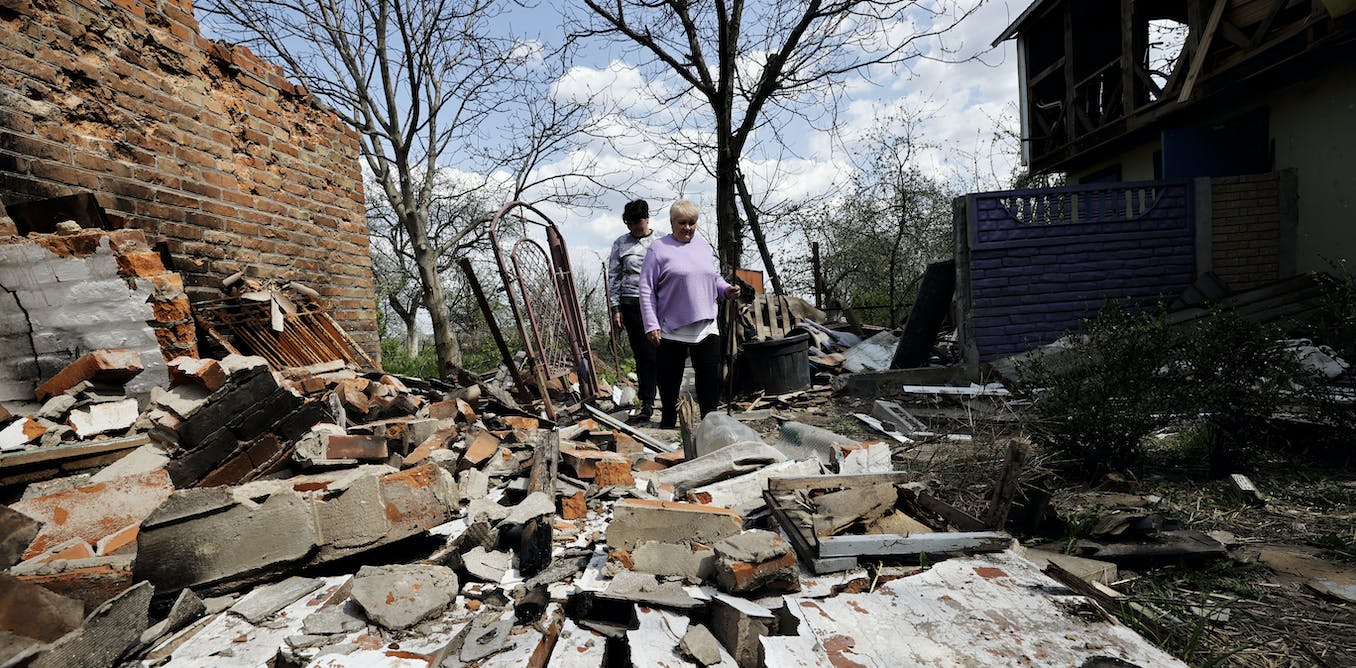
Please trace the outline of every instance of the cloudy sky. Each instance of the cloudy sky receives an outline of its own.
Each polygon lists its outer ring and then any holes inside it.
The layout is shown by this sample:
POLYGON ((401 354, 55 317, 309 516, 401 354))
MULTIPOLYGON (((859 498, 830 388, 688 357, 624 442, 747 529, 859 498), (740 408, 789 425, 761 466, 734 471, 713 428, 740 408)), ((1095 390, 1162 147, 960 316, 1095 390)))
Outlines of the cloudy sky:
MULTIPOLYGON (((925 166, 968 191, 1001 188, 1014 167, 1013 146, 996 147, 993 140, 999 125, 1016 129, 1017 74, 1012 40, 992 50, 988 44, 1028 5, 1027 0, 989 0, 945 39, 946 48, 975 58, 959 64, 917 59, 894 72, 879 70, 846 82, 847 97, 839 107, 836 135, 803 126, 787 127, 781 137, 789 145, 790 155, 767 155, 745 159, 745 170, 769 200, 793 199, 830 191, 848 171, 853 139, 874 125, 878 115, 900 106, 923 118, 920 127, 926 142, 937 147, 922 158, 925 166)), ((660 151, 646 142, 634 118, 602 117, 603 124, 625 138, 625 145, 602 141, 588 142, 561 162, 596 166, 627 192, 604 195, 598 209, 543 207, 565 234, 577 273, 600 264, 614 238, 625 231, 620 221, 620 206, 632 196, 650 200, 654 228, 667 233, 667 203, 681 195, 696 201, 703 208, 703 222, 710 223, 716 197, 709 177, 688 178, 690 170, 655 157, 660 151)), ((665 114, 646 89, 670 86, 670 81, 646 79, 635 56, 619 46, 596 42, 555 86, 555 94, 568 97, 601 94, 626 110, 653 112, 652 124, 662 122, 665 114)), ((553 4, 510 16, 512 31, 549 41, 561 35, 563 18, 553 4)), ((745 265, 756 265, 756 253, 749 243, 745 265)), ((563 163, 545 169, 565 169, 563 163)))

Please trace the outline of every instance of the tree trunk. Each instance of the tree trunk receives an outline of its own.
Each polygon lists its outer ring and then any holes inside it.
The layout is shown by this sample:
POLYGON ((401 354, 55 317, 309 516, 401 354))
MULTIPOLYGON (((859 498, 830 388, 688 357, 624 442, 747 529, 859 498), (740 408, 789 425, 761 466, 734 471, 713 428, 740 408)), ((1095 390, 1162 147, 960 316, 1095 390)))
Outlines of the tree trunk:
POLYGON ((727 122, 718 123, 717 155, 715 172, 716 186, 717 250, 721 273, 725 273, 740 267, 742 260, 742 223, 740 218, 736 179, 737 179, 738 156, 733 149, 729 133, 728 110, 724 114, 727 122))
POLYGON ((408 319, 404 321, 406 328, 406 350, 407 354, 410 358, 414 358, 418 356, 421 348, 421 343, 419 333, 417 327, 417 310, 415 310, 408 319))
POLYGON ((444 378, 453 378, 461 369, 462 359, 460 347, 453 333, 442 284, 437 269, 437 255, 428 239, 425 226, 418 223, 412 215, 404 219, 406 229, 412 241, 412 248, 415 261, 418 266, 424 304, 431 317, 435 347, 440 373, 444 378))

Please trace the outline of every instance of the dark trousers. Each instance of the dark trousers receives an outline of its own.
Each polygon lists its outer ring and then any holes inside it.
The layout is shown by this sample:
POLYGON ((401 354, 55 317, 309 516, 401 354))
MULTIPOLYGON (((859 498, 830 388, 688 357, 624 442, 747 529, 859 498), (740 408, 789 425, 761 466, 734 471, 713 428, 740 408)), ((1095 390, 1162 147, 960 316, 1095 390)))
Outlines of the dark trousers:
POLYGON ((657 383, 656 360, 656 349, 646 338, 639 304, 622 302, 619 307, 622 315, 622 320, 636 363, 636 371, 639 382, 638 397, 642 403, 642 410, 651 410, 655 401, 657 383))
POLYGON ((665 339, 661 341, 657 352, 659 393, 662 405, 660 426, 671 427, 676 424, 678 397, 687 358, 690 353, 694 370, 697 399, 703 417, 719 407, 721 392, 721 351, 720 336, 712 334, 694 345, 665 339))

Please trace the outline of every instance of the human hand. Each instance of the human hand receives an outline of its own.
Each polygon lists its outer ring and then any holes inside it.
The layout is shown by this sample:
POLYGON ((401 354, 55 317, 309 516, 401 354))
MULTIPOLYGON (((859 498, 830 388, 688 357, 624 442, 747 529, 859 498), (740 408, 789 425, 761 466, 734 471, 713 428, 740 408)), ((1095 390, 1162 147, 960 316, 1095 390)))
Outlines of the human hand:
POLYGON ((729 285, 725 291, 725 295, 727 299, 737 299, 741 293, 741 288, 736 284, 734 285, 729 285))
POLYGON ((611 321, 613 327, 619 329, 622 327, 622 316, 620 310, 615 310, 612 312, 611 321))
POLYGON ((659 346, 661 341, 661 331, 657 329, 646 332, 646 339, 654 346, 659 346))

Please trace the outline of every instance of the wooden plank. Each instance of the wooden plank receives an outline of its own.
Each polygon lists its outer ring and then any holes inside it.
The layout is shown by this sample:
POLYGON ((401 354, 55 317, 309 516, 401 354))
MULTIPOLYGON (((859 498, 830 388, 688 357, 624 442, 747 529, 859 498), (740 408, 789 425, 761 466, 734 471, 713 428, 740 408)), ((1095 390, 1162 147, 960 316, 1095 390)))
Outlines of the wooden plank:
POLYGON ((887 534, 840 536, 820 538, 818 554, 823 557, 905 556, 927 553, 966 552, 999 552, 1010 548, 1013 539, 1008 535, 1000 532, 941 532, 904 536, 887 534))
POLYGON ((149 443, 149 439, 144 433, 123 438, 61 446, 51 447, 0 455, 0 471, 40 463, 88 457, 120 450, 132 449, 149 443))
POLYGON ((1029 445, 1023 439, 1012 439, 1009 443, 1006 460, 995 482, 995 486, 985 518, 985 522, 991 530, 1001 531, 1006 523, 1009 510, 1017 491, 1021 470, 1029 450, 1029 445))
POLYGON ((798 476, 768 479, 768 489, 774 491, 783 491, 817 489, 833 489, 881 484, 905 484, 912 478, 908 472, 892 472, 887 473, 840 475, 798 476))
POLYGON ((1202 36, 1193 55, 1187 76, 1183 83, 1182 90, 1178 98, 1179 104, 1189 101, 1213 41, 1214 34, 1217 32, 1224 10, 1228 4, 1228 0, 1217 0, 1202 36))

